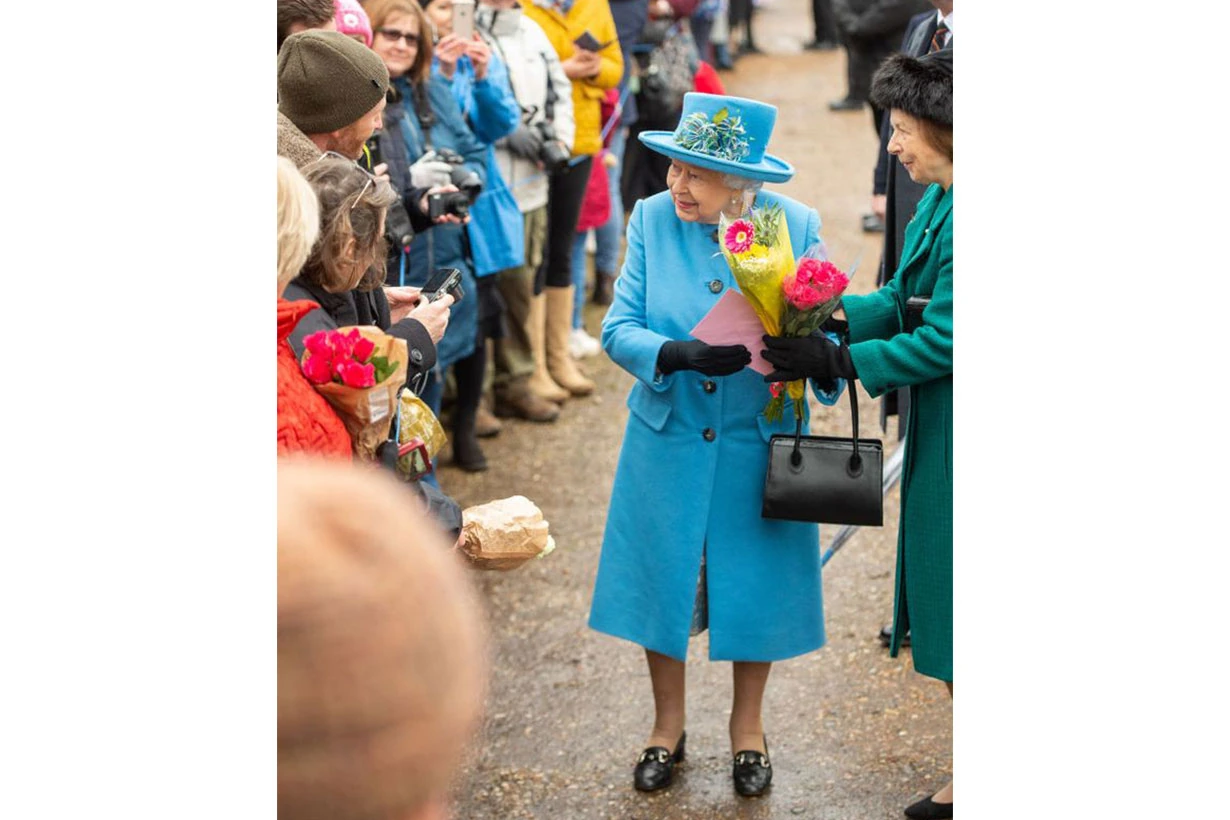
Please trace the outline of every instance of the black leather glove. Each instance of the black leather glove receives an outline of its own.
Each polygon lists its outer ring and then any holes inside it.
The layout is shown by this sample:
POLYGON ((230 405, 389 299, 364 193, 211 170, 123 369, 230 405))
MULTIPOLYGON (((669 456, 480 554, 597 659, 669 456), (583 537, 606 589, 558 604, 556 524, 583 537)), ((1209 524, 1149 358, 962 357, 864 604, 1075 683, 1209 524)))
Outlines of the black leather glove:
POLYGON ((785 382, 808 378, 815 379, 822 383, 828 383, 838 378, 856 379, 857 375, 850 357, 849 348, 844 345, 836 345, 825 336, 811 336, 799 338, 780 338, 765 335, 763 339, 767 349, 760 355, 775 367, 775 371, 764 377, 765 382, 785 382))
POLYGON ((751 354, 744 345, 711 346, 699 340, 691 341, 669 341, 660 348, 657 361, 657 369, 665 375, 681 370, 693 370, 709 376, 722 376, 734 374, 751 362, 751 354))
POLYGON ((848 322, 831 316, 821 323, 820 328, 821 330, 834 333, 844 338, 848 332, 848 322))
POLYGON ((508 150, 517 156, 530 160, 537 160, 543 145, 543 140, 537 129, 522 124, 511 134, 506 137, 504 143, 508 150))

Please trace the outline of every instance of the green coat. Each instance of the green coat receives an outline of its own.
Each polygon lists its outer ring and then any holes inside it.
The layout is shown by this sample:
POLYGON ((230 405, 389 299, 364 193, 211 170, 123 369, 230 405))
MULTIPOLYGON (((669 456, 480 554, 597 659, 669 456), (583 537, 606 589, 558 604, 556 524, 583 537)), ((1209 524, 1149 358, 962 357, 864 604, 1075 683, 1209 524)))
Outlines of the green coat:
POLYGON ((953 191, 934 184, 928 188, 906 230, 900 267, 893 279, 873 294, 845 297, 842 302, 849 324, 850 355, 860 380, 872 398, 899 387, 910 387, 910 405, 902 479, 892 654, 896 657, 901 636, 910 631, 915 670, 944 681, 952 681, 952 591, 953 587, 952 512, 953 191), (913 295, 930 296, 921 327, 908 334, 901 332, 906 300, 913 295))

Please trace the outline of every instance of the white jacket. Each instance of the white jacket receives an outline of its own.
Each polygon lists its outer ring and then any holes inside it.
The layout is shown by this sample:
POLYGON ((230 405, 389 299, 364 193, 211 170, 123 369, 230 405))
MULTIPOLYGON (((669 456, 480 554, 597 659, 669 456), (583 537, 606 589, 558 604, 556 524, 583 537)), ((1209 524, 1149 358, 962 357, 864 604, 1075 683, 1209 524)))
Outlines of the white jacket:
MULTIPOLYGON (((476 13, 477 28, 493 50, 502 57, 507 68, 514 95, 523 112, 523 123, 532 124, 544 120, 549 76, 556 97, 553 114, 556 134, 565 146, 571 146, 575 137, 575 123, 570 81, 564 71, 555 49, 539 25, 522 14, 520 6, 504 11, 480 4, 476 13)), ((495 155, 500 170, 522 213, 527 213, 546 205, 548 197, 548 177, 534 163, 515 156, 498 142, 495 147, 495 155)))

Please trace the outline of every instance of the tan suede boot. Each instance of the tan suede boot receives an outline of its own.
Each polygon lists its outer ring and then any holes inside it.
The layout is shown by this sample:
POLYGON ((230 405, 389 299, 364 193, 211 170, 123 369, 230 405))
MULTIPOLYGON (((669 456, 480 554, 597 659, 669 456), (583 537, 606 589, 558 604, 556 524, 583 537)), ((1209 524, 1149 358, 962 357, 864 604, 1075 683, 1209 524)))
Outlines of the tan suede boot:
POLYGON ((533 297, 530 304, 529 321, 529 339, 536 368, 529 379, 529 388, 536 395, 546 400, 558 403, 566 401, 572 395, 553 380, 546 367, 545 340, 546 312, 545 294, 540 294, 533 297))
POLYGON ((551 377, 556 383, 575 396, 584 396, 592 393, 596 385, 584 375, 570 355, 568 343, 572 325, 574 287, 545 287, 547 320, 546 325, 546 353, 547 367, 551 377))

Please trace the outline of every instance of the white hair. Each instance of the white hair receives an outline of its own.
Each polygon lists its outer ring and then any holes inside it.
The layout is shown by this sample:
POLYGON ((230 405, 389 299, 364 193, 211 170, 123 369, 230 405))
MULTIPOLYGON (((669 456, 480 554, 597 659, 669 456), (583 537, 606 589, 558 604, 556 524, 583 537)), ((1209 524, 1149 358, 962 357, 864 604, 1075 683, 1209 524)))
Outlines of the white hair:
POLYGON ((764 182, 761 180, 756 180, 731 173, 723 173, 721 178, 722 184, 729 188, 739 190, 757 192, 763 187, 764 182))
POLYGON ((287 285, 299 272, 308 257, 320 231, 320 216, 317 196, 309 184, 289 159, 279 156, 277 163, 278 224, 277 231, 278 267, 277 276, 280 295, 287 285))

